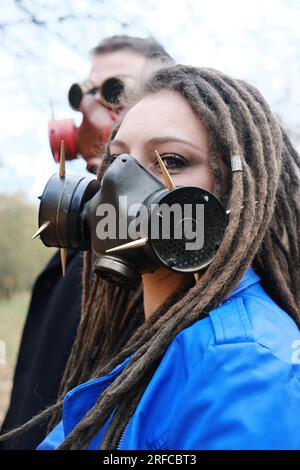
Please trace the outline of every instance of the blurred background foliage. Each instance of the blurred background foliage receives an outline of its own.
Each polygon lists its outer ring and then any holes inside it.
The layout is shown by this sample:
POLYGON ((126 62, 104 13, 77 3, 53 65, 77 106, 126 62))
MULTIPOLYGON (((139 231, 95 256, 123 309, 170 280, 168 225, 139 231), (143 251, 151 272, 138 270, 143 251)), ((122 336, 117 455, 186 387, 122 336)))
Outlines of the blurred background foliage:
POLYGON ((0 233, 0 339, 4 348, 5 357, 1 360, 0 371, 0 424, 4 416, 8 404, 21 333, 23 328, 30 299, 30 291, 37 276, 55 250, 47 248, 37 239, 32 241, 32 236, 37 228, 37 211, 35 206, 25 193, 16 193, 10 194, 0 193, 0 222, 1 226, 0 233))
POLYGON ((32 240, 32 236, 37 228, 37 213, 36 209, 24 193, 6 194, 0 193, 0 218, 1 222, 0 241, 0 300, 10 298, 13 294, 31 290, 35 279, 42 267, 48 260, 54 251, 48 249, 38 240, 32 240))

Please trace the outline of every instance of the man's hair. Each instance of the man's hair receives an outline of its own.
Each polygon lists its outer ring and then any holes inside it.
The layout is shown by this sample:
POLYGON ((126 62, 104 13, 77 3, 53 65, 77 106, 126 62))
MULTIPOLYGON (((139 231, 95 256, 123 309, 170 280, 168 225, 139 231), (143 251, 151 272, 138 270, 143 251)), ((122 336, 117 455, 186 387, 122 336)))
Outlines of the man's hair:
POLYGON ((152 37, 143 38, 139 37, 135 37, 126 35, 113 35, 115 36, 108 37, 99 42, 98 45, 91 50, 91 54, 94 56, 100 54, 108 53, 121 50, 130 50, 143 56, 148 59, 154 59, 164 61, 173 62, 172 58, 161 44, 152 37))

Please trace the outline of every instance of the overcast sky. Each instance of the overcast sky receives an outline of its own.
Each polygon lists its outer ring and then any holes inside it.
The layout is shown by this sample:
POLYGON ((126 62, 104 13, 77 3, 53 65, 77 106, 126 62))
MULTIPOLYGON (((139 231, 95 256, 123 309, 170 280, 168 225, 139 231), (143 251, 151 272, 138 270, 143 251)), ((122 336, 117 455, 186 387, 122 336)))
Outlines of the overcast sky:
MULTIPOLYGON (((51 115, 51 102, 56 119, 74 118, 76 123, 80 123, 80 115, 69 108, 67 94, 70 84, 86 77, 89 70, 89 51, 102 37, 123 33, 142 36, 153 35, 162 43, 178 62, 217 68, 237 78, 244 78, 258 87, 289 130, 295 144, 300 148, 300 0, 159 0, 44 0, 0 0, 0 192, 21 190, 33 197, 39 195, 49 177, 57 168, 53 161, 48 142, 47 123, 51 115)), ((82 160, 68 162, 68 172, 73 173, 84 172, 85 164, 82 160)))

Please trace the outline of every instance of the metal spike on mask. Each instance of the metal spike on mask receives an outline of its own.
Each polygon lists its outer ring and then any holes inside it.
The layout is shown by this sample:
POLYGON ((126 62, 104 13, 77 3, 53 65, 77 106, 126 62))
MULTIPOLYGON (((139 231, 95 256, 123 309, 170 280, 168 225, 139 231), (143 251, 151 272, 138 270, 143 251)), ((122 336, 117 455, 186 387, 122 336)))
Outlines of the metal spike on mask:
POLYGON ((67 249, 65 248, 60 248, 61 265, 62 269, 62 273, 63 277, 65 277, 66 269, 67 253, 67 249))
POLYGON ((50 221, 45 222, 40 228, 39 226, 39 228, 32 237, 32 239, 34 239, 40 235, 50 224, 50 221))
POLYGON ((159 153, 156 149, 155 152, 162 174, 164 181, 165 184, 169 191, 170 191, 175 188, 175 185, 159 153))
POLYGON ((62 178, 64 178, 66 174, 65 165, 65 153, 64 142, 63 140, 61 141, 60 150, 59 168, 59 176, 62 178))
MULTIPOLYGON (((65 161, 65 153, 64 142, 62 139, 60 147, 59 172, 59 174, 60 178, 64 178, 66 176, 65 161)), ((65 277, 66 269, 67 253, 67 249, 65 248, 60 248, 61 265, 62 269, 62 273, 63 277, 65 277)))
POLYGON ((111 253, 117 251, 121 251, 129 249, 131 249, 144 246, 147 244, 148 240, 148 238, 140 238, 142 239, 135 240, 113 248, 106 250, 105 253, 111 253))

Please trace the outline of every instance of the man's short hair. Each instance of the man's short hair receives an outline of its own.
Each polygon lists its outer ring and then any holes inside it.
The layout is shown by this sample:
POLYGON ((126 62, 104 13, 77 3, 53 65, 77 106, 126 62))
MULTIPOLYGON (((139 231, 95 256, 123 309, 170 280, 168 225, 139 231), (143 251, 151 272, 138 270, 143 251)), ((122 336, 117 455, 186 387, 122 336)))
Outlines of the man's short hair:
POLYGON ((136 37, 125 35, 115 35, 104 39, 95 47, 91 51, 92 55, 102 54, 120 50, 130 50, 139 54, 143 55, 145 58, 164 61, 173 62, 172 58, 161 44, 152 37, 144 38, 136 37))

